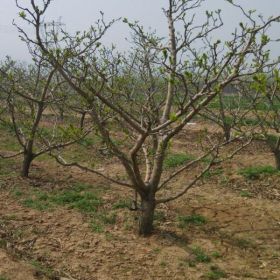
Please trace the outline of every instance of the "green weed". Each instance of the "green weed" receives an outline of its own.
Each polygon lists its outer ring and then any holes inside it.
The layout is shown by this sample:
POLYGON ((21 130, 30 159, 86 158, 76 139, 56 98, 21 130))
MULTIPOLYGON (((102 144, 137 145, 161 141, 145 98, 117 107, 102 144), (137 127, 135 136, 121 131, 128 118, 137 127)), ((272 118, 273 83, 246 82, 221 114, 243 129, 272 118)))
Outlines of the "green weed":
POLYGON ((211 253, 211 256, 214 258, 218 258, 222 257, 221 253, 217 252, 219 251, 215 251, 211 253))
POLYGON ((197 226, 206 224, 207 223, 207 219, 203 216, 202 215, 192 214, 194 215, 186 216, 179 216, 178 219, 179 225, 177 225, 181 228, 185 228, 190 225, 197 225, 197 226))
POLYGON ((256 247, 255 246, 255 244, 250 240, 242 238, 236 238, 234 239, 233 240, 233 245, 234 245, 242 249, 247 249, 256 247))
POLYGON ((167 168, 172 168, 177 167, 186 163, 191 160, 195 159, 194 156, 182 153, 178 153, 176 154, 171 154, 166 157, 164 161, 164 166, 167 168))
POLYGON ((32 266, 33 266, 37 273, 37 274, 46 276, 51 279, 55 279, 55 272, 50 268, 46 266, 40 262, 36 260, 33 260, 30 262, 32 266))
POLYGON ((210 273, 209 271, 206 275, 206 277, 209 279, 213 280, 217 280, 222 278, 226 278, 227 277, 226 273, 217 266, 211 266, 210 269, 210 273))
POLYGON ((98 216, 99 221, 103 223, 104 224, 108 225, 112 225, 116 224, 116 221, 117 217, 116 213, 111 213, 105 214, 103 213, 99 215, 98 216))
POLYGON ((249 192, 245 190, 241 190, 243 191, 240 191, 240 196, 242 197, 251 198, 252 196, 253 195, 249 192))
POLYGON ((279 170, 271 166, 254 166, 256 167, 251 166, 253 167, 249 167, 241 169, 240 169, 238 173, 248 179, 252 180, 259 179, 262 174, 265 175, 267 175, 280 174, 279 170))
POLYGON ((51 204, 45 201, 43 204, 40 199, 34 198, 27 198, 22 201, 22 205, 24 205, 26 207, 34 209, 41 211, 44 211, 50 208, 51 206, 51 204))
POLYGON ((93 219, 90 224, 90 228, 91 228, 93 232, 98 233, 102 233, 104 232, 104 228, 98 220, 94 219, 93 219))
POLYGON ((63 191, 62 193, 58 193, 49 199, 56 204, 60 205, 69 206, 70 208, 74 208, 80 210, 78 211, 89 213, 93 213, 97 211, 97 209, 102 203, 101 199, 97 197, 94 193, 88 192, 79 192, 70 190, 68 191, 63 191))
POLYGON ((207 263, 211 262, 211 257, 206 254, 203 249, 198 246, 195 246, 191 248, 192 253, 195 257, 195 261, 198 262, 203 263, 207 263))
POLYGON ((158 222, 164 222, 166 219, 164 212, 160 211, 155 211, 154 216, 154 220, 158 222))
POLYGON ((124 200, 122 199, 120 200, 114 204, 113 204, 112 208, 115 209, 122 209, 129 208, 131 204, 132 203, 128 200, 124 200))

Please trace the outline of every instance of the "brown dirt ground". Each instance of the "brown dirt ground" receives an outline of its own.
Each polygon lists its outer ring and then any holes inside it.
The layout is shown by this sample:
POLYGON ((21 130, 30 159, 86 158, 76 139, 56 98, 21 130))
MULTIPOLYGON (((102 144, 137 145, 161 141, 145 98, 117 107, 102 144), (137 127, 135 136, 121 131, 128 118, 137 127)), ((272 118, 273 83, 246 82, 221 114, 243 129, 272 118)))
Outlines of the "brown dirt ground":
MULTIPOLYGON (((155 279, 185 279, 189 280, 206 279, 280 279, 280 209, 279 205, 280 181, 279 175, 261 177, 260 180, 248 181, 238 174, 239 168, 257 164, 270 164, 274 159, 262 143, 255 143, 237 155, 234 159, 223 164, 223 173, 207 178, 197 187, 189 191, 187 195, 174 202, 159 206, 160 218, 156 220, 156 228, 152 237, 144 238, 138 236, 136 230, 135 212, 124 209, 114 210, 116 214, 116 223, 106 226, 103 233, 94 232, 91 228, 89 216, 65 206, 58 206, 53 209, 41 211, 24 206, 14 193, 14 189, 29 193, 30 188, 49 192, 59 189, 66 189, 76 182, 90 183, 93 187, 107 186, 101 194, 104 204, 104 209, 110 211, 113 202, 132 196, 130 192, 108 183, 99 178, 75 169, 66 169, 49 161, 34 162, 30 179, 23 180, 11 172, 0 177, 0 279, 21 280, 45 279, 78 280, 106 280, 125 279, 130 280, 155 279), (178 215, 203 215, 208 222, 200 226, 190 225, 184 229, 178 226, 178 215), (211 261, 198 261, 194 247, 199 247, 204 253, 211 257, 211 261), (240 191, 250 191, 250 197, 241 197, 240 191), (214 272, 218 268, 225 273, 218 278, 214 272)), ((195 148, 191 137, 182 135, 176 147, 182 150, 195 148)), ((172 188, 180 188, 188 179, 189 174, 183 174, 173 183, 172 188)), ((112 172, 120 172, 120 168, 115 162, 105 167, 112 172)), ((11 163, 11 170, 18 171, 19 161, 11 163)))

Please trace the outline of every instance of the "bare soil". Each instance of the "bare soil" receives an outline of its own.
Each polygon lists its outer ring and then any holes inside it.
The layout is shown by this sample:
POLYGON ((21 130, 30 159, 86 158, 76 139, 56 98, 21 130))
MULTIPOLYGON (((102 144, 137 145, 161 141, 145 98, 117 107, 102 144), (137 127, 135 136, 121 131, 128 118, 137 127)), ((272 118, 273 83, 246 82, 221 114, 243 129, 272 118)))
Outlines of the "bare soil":
MULTIPOLYGON (((114 209, 113 205, 117 202, 132 197, 132 193, 92 175, 75 169, 66 169, 51 161, 36 161, 32 167, 31 178, 25 180, 17 176, 21 161, 8 161, 4 168, 1 159, 0 182, 0 279, 21 280, 45 279, 78 280, 106 280, 125 279, 130 280, 155 279, 187 279, 191 280, 204 279, 280 279, 280 175, 262 176, 257 180, 249 180, 238 174, 238 169, 249 166, 273 164, 273 157, 263 143, 255 142, 231 160, 223 163, 221 172, 206 178, 183 197, 176 201, 165 205, 160 205, 156 215, 154 234, 147 238, 137 236, 137 214, 127 208, 114 209), (114 223, 104 225, 104 230, 99 232, 92 229, 92 216, 65 205, 57 206, 41 210, 35 209, 24 204, 22 200, 36 191, 50 193, 61 190, 69 190, 76 182, 92 185, 90 191, 99 194, 103 201, 102 210, 117 215, 114 223), (181 228, 179 221, 179 216, 197 216, 206 218, 203 224, 190 224, 181 228)), ((186 131, 175 145, 176 151, 182 151, 198 149, 191 135, 186 131)), ((182 187, 191 175, 190 172, 181 175, 171 186, 175 189, 182 187)), ((122 173, 121 168, 115 161, 104 167, 111 173, 122 173)))

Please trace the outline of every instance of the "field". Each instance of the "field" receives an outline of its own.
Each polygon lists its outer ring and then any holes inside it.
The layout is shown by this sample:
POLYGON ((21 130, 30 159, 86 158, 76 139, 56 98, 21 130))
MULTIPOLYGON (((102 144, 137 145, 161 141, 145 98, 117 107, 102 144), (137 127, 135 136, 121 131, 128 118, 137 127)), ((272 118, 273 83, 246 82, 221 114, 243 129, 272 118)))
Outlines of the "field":
MULTIPOLYGON (((34 161, 29 179, 19 178, 20 159, 0 160, 0 280, 59 279, 63 280, 156 279, 280 279, 280 173, 273 168, 273 156, 263 142, 255 141, 230 160, 208 172, 200 183, 177 201, 158 207, 155 218, 155 231, 151 237, 145 238, 137 236, 137 212, 129 210, 133 193, 76 168, 64 168, 46 156, 34 161)), ((197 124, 183 131, 173 145, 171 153, 165 164, 166 168, 173 168, 187 161, 190 151, 194 153, 199 152, 195 134, 203 125, 197 124)), ((15 141, 8 130, 2 127, 0 133, 0 151, 5 152, 18 150, 15 141)), ((104 169, 113 174, 123 175, 119 163, 115 160, 105 162, 104 169)), ((96 155, 85 144, 83 152, 72 147, 75 156, 81 159, 88 153, 93 161, 96 155)), ((187 172, 178 177, 172 188, 180 187, 186 182, 191 174, 187 172)), ((210 127, 212 132, 217 128, 210 127)), ((101 160, 96 157, 97 163, 101 160)))

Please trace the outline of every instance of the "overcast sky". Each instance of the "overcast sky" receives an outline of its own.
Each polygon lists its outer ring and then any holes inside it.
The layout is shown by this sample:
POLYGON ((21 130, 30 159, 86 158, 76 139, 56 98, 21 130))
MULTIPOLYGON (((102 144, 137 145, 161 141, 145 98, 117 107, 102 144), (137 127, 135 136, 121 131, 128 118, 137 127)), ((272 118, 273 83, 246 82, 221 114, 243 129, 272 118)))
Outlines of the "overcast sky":
MULTIPOLYGON (((166 21, 163 15, 161 8, 167 5, 168 0, 53 0, 46 16, 46 21, 57 20, 61 17, 61 21, 66 24, 67 31, 85 30, 99 18, 99 11, 103 11, 107 20, 120 17, 126 17, 132 20, 139 20, 146 28, 150 27, 157 30, 160 36, 164 36, 167 34, 166 29, 166 21)), ((22 24, 18 16, 18 11, 14 0, 0 0, 0 59, 8 55, 15 59, 29 61, 29 55, 26 47, 18 38, 18 34, 16 29, 12 24, 13 19, 16 19, 17 23, 22 24)), ((225 27, 217 34, 222 39, 228 39, 230 34, 238 23, 243 20, 239 11, 223 0, 206 0, 200 10, 201 12, 197 14, 197 20, 202 20, 205 15, 203 11, 221 9, 225 27)), ((242 4, 245 9, 255 9, 266 17, 273 15, 280 15, 280 0, 240 0, 235 2, 242 4)), ((119 23, 115 25, 105 38, 105 43, 115 43, 121 49, 125 49, 129 46, 125 39, 130 34, 124 24, 119 23)), ((280 26, 274 26, 271 31, 271 36, 275 38, 280 38, 280 26)), ((274 55, 280 55, 280 48, 275 47, 273 50, 274 55)), ((29 4, 30 0, 18 0, 24 6, 29 4)), ((24 27, 28 29, 33 30, 29 27, 24 27)))

